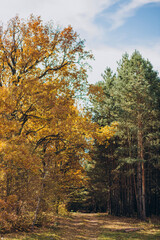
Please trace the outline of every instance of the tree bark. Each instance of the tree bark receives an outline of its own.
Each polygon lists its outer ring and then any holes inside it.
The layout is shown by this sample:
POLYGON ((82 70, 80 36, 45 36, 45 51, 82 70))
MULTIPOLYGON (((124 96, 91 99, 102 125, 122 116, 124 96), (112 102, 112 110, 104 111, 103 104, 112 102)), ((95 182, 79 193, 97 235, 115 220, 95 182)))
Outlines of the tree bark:
POLYGON ((42 194, 44 187, 44 181, 46 177, 46 173, 45 172, 42 180, 42 183, 40 191, 38 198, 37 204, 35 212, 34 219, 32 225, 32 230, 33 230, 37 219, 39 208, 42 196, 42 194))
POLYGON ((141 174, 141 164, 142 163, 138 162, 137 171, 137 194, 138 198, 137 199, 137 203, 138 217, 141 218, 142 210, 142 193, 141 189, 142 191, 141 185, 142 187, 141 179, 142 181, 141 174))
POLYGON ((138 191, 139 215, 141 219, 145 220, 146 218, 145 200, 145 180, 144 163, 143 145, 143 140, 142 123, 142 117, 140 113, 138 113, 138 157, 139 161, 137 170, 139 171, 137 172, 138 178, 138 191))

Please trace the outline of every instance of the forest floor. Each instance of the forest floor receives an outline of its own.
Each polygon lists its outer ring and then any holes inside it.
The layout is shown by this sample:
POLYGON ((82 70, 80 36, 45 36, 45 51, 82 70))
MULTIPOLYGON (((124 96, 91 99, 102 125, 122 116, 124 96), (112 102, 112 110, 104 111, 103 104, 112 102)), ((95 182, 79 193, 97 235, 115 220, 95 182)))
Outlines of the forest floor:
POLYGON ((57 217, 54 223, 47 227, 46 228, 36 229, 31 233, 19 233, 5 234, 0 237, 0 240, 16 240, 14 239, 22 240, 20 239, 27 240, 126 240, 130 239, 143 240, 160 240, 160 222, 156 221, 148 222, 142 222, 138 220, 133 218, 129 218, 108 216, 105 214, 97 214, 73 213, 68 217, 57 217))

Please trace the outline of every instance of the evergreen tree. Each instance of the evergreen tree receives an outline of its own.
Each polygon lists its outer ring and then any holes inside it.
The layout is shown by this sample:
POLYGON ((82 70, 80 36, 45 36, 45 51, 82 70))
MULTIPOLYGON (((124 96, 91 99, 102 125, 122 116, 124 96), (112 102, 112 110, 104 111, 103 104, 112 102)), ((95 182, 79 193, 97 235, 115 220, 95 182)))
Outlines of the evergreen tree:
MULTIPOLYGON (((160 210, 157 204, 159 201, 159 194, 157 190, 159 186, 158 178, 159 168, 159 131, 160 127, 159 116, 160 110, 159 106, 160 100, 160 83, 157 72, 154 71, 150 62, 144 59, 139 52, 135 51, 130 58, 128 54, 124 54, 118 66, 117 75, 113 74, 110 69, 106 69, 103 75, 103 81, 97 83, 103 90, 104 95, 99 102, 96 97, 92 96, 93 112, 93 119, 102 125, 117 120, 119 123, 119 129, 118 136, 113 141, 116 139, 116 145, 112 144, 107 150, 106 157, 102 157, 104 151, 98 146, 101 156, 98 156, 96 163, 99 161, 112 161, 112 164, 108 164, 106 173, 109 177, 110 172, 114 173, 111 179, 112 183, 116 178, 116 185, 114 192, 116 199, 115 208, 112 200, 110 213, 111 212, 115 214, 132 215, 137 211, 139 218, 144 219, 146 218, 146 210, 148 215, 154 212, 154 214, 158 214, 160 210), (155 209, 151 203, 153 198, 155 203, 155 209), (153 181, 153 175, 158 177, 154 177, 154 184, 153 181)), ((107 182, 109 188, 113 196, 113 183, 111 184, 107 182)))

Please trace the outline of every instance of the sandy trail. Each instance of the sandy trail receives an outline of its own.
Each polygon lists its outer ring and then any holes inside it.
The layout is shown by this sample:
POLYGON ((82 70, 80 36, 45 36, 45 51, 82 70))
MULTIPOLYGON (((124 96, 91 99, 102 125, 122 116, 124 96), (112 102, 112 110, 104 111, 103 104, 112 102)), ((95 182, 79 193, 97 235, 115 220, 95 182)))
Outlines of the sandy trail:
POLYGON ((79 240, 81 239, 94 240, 98 239, 98 236, 100 232, 100 228, 102 224, 98 218, 97 219, 96 214, 89 214, 75 213, 77 214, 73 214, 71 218, 68 219, 60 218, 57 219, 59 228, 61 229, 61 235, 62 239, 69 240, 79 240))

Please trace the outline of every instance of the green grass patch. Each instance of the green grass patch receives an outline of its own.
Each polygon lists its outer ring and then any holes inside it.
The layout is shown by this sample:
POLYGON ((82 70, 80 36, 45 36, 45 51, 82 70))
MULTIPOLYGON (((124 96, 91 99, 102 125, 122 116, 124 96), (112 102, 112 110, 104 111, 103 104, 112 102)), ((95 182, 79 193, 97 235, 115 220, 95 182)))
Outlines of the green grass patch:
POLYGON ((99 240, 160 240, 160 219, 158 218, 154 218, 148 219, 148 222, 144 222, 134 218, 116 217, 101 215, 100 217, 105 220, 104 223, 105 223, 101 228, 101 233, 98 239, 99 240))
POLYGON ((127 232, 115 231, 116 232, 112 231, 104 230, 104 231, 100 236, 98 239, 99 240, 160 240, 160 230, 153 230, 149 232, 141 231, 126 233, 127 232))
POLYGON ((42 230, 41 228, 41 231, 39 231, 31 233, 19 233, 5 234, 1 236, 0 235, 0 239, 7 240, 61 240, 57 233, 57 229, 56 231, 44 229, 42 230))

